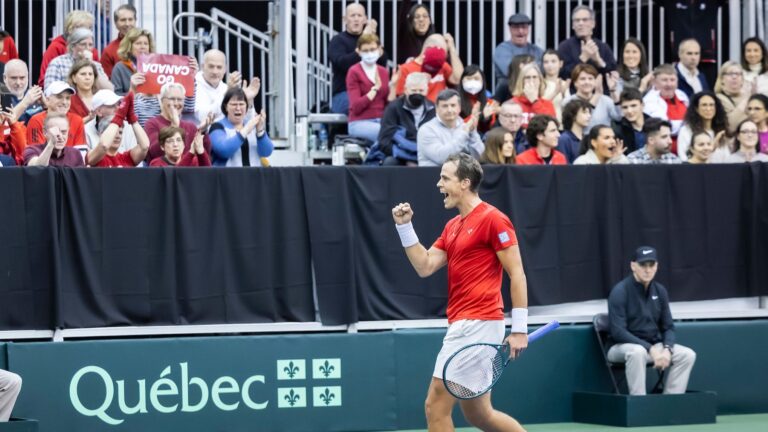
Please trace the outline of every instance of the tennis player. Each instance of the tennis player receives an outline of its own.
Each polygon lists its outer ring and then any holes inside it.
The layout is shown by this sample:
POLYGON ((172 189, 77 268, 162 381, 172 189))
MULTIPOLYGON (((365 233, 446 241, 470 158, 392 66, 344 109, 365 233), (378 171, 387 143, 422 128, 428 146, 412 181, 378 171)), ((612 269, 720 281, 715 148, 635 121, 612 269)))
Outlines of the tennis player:
MULTIPOLYGON (((411 222, 414 213, 409 203, 400 203, 391 210, 401 241, 409 260, 420 277, 428 277, 447 264, 449 289, 447 312, 449 327, 437 358, 425 405, 429 432, 454 430, 451 413, 456 400, 445 388, 441 378, 444 365, 450 356, 464 346, 474 343, 498 343, 503 340, 509 344, 511 358, 518 357, 527 346, 527 285, 514 229, 509 218, 494 207, 480 199, 478 192, 483 173, 480 164, 468 154, 459 153, 450 156, 443 164, 437 186, 444 197, 445 209, 456 208, 460 214, 448 222, 442 233, 429 250, 420 243, 411 222), (511 296, 513 305, 511 335, 505 338, 503 303, 501 292, 503 269, 507 272, 511 280, 511 296)), ((516 420, 492 407, 490 392, 477 398, 459 401, 462 411, 468 423, 484 431, 525 431, 516 420)))

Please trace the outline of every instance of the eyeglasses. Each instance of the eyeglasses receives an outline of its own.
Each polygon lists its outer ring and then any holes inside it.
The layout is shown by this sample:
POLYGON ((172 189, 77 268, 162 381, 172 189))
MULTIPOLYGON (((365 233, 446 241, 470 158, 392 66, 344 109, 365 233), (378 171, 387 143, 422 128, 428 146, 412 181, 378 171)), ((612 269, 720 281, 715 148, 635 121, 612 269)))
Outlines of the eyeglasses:
POLYGON ((519 114, 500 114, 500 117, 506 118, 517 119, 521 119, 523 115, 519 114))
POLYGON ((741 72, 727 72, 722 75, 726 76, 743 76, 743 73, 741 72))
POLYGON ((162 99, 168 100, 175 103, 179 103, 184 101, 184 99, 182 98, 175 98, 165 97, 162 99))

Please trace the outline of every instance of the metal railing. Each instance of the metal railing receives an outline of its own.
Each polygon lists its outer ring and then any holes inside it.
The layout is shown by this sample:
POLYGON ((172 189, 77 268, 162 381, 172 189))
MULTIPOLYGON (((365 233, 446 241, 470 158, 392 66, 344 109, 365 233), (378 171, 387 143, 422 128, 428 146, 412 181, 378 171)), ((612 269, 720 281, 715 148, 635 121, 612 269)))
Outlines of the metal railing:
MULTIPOLYGON (((210 15, 199 12, 183 12, 175 15, 172 24, 173 33, 180 43, 191 41, 195 44, 191 54, 201 60, 205 51, 210 48, 218 49, 227 54, 230 71, 240 71, 244 79, 250 82, 253 77, 259 77, 262 82, 262 90, 259 95, 260 99, 260 106, 265 107, 268 113, 275 113, 275 101, 277 94, 273 89, 273 78, 275 74, 271 67, 273 63, 269 61, 273 42, 270 34, 259 31, 238 19, 218 9, 210 10, 210 15), (202 22, 208 25, 208 29, 198 26, 192 35, 179 28, 189 23, 190 18, 194 20, 194 24, 198 25, 202 22)), ((277 136, 274 123, 270 121, 270 135, 277 136)))

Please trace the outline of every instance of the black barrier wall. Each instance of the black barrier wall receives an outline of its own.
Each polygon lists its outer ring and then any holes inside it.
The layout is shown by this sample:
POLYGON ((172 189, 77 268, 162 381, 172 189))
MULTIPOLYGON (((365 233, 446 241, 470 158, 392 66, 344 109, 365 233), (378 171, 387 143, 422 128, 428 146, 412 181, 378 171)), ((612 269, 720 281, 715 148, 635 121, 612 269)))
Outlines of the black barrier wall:
MULTIPOLYGON (((414 224, 423 244, 430 246, 456 211, 444 209, 437 187, 438 168, 309 167, 260 169, 0 169, 3 198, 0 204, 0 329, 61 328, 125 325, 314 321, 316 307, 324 324, 344 324, 364 320, 433 318, 444 316, 447 290, 445 270, 427 279, 419 279, 405 257, 391 219, 391 207, 398 202, 410 201, 415 211, 414 224), (317 302, 313 301, 313 269, 317 302)), ((604 298, 613 284, 628 274, 630 253, 641 244, 655 245, 660 252, 659 280, 668 287, 673 301, 768 295, 768 179, 768 165, 752 164, 715 166, 531 167, 486 167, 481 196, 510 216, 517 230, 529 286, 529 300, 532 306, 604 298)))

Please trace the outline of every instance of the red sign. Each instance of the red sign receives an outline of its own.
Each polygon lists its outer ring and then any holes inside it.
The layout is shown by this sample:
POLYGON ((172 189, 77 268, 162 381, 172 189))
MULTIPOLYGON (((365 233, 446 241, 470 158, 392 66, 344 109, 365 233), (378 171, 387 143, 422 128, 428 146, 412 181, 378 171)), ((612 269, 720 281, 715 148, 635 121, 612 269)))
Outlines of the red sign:
POLYGON ((149 54, 139 56, 138 61, 138 72, 144 73, 146 79, 145 83, 138 86, 136 92, 147 94, 159 94, 162 86, 169 82, 175 82, 183 85, 186 91, 186 96, 190 96, 194 95, 194 71, 189 63, 189 57, 185 56, 162 54, 149 54))

